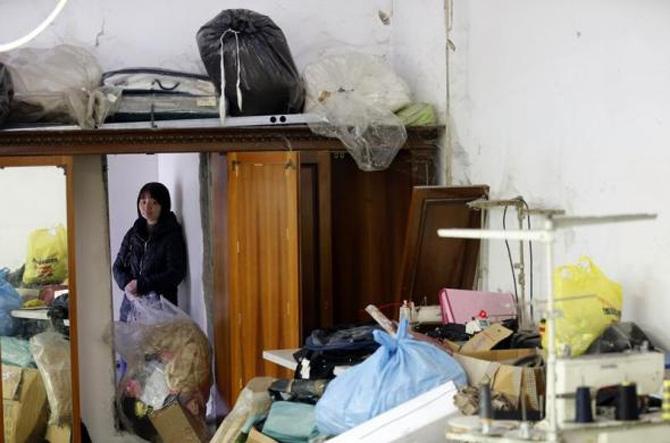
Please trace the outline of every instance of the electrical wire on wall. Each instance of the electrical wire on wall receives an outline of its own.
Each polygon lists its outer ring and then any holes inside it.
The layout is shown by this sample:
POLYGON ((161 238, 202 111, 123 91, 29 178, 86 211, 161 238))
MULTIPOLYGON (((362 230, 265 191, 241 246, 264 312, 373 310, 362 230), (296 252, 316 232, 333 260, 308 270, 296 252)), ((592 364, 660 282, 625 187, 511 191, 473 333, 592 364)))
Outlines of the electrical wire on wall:
MULTIPOLYGON (((529 301, 528 299, 530 317, 532 321, 534 317, 533 299, 534 295, 533 282, 533 254, 532 241, 528 241, 529 253, 529 301)), ((520 196, 513 200, 519 201, 520 205, 515 205, 520 221, 520 229, 523 230, 522 216, 521 211, 525 209, 526 215, 527 229, 531 231, 532 227, 531 222, 530 209, 528 204, 523 197, 520 196)), ((518 306, 519 300, 517 281, 517 276, 509 242, 507 239, 505 243, 513 279, 513 284, 515 300, 518 306)), ((506 219, 507 211, 510 205, 506 204, 504 207, 502 221, 503 230, 507 230, 506 219)), ((523 254, 523 250, 519 252, 523 254)), ((524 268, 521 272, 525 272, 524 268)))
MULTIPOLYGON (((529 252, 529 297, 530 317, 532 321, 534 318, 533 293, 533 254, 532 241, 528 240, 529 252)), ((532 230, 531 222, 530 209, 528 203, 521 196, 520 200, 523 204, 525 208, 526 212, 527 220, 527 227, 529 231, 532 230)))
MULTIPOLYGON (((505 239, 505 243, 508 255, 510 265, 513 279, 515 302, 518 306, 519 302, 518 291, 517 286, 516 275, 514 267, 514 263, 512 258, 511 249, 509 244, 509 240, 505 239)), ((506 230, 506 218, 508 207, 506 204, 504 207, 502 220, 503 230, 506 230)))
POLYGON ((34 29, 23 36, 7 43, 0 43, 0 52, 6 52, 17 48, 29 42, 47 28, 55 19, 65 6, 68 0, 58 0, 58 2, 50 14, 34 29))

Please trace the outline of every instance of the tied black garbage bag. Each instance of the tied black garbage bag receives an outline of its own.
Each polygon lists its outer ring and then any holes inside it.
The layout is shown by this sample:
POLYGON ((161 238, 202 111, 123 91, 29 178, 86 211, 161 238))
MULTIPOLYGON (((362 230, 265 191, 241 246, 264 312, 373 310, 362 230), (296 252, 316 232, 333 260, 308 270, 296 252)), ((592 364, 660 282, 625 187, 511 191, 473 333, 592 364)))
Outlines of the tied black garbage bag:
POLYGON ((4 123, 10 111, 10 106, 13 95, 13 87, 9 71, 4 64, 0 63, 0 126, 4 123))
POLYGON ((201 56, 209 76, 216 86, 219 93, 223 89, 227 105, 227 112, 223 109, 224 100, 221 100, 221 116, 245 116, 295 113, 302 112, 304 97, 304 89, 282 30, 268 17, 247 9, 229 9, 222 12, 200 28, 196 36, 201 56))

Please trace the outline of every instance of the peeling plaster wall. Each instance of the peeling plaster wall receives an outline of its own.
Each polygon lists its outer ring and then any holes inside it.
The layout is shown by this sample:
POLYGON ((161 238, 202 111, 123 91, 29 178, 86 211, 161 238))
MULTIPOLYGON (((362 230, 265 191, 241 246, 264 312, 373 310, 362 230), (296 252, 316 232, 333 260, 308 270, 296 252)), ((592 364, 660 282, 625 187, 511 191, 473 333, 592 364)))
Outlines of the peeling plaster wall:
MULTIPOLYGON (((277 1, 259 0, 229 0, 223 3, 211 0, 185 2, 181 0, 166 0, 159 2, 147 0, 119 0, 112 2, 101 0, 70 0, 54 24, 34 40, 31 46, 47 47, 60 43, 79 44, 92 50, 105 70, 142 66, 160 66, 166 68, 204 73, 195 38, 198 29, 222 10, 232 8, 246 8, 270 16, 285 33, 299 70, 331 48, 347 48, 380 55, 387 55, 391 29, 379 21, 378 10, 388 11, 392 9, 393 0, 343 0, 335 2, 328 0, 281 0, 277 1)), ((15 17, 9 25, 4 23, 0 33, 0 41, 6 41, 16 37, 41 20, 34 16, 45 17, 54 3, 46 0, 33 0, 22 2, 0 2, 0 14, 15 17)))
MULTIPOLYGON (((394 0, 390 21, 392 29, 391 42, 391 62, 396 71, 409 85, 415 101, 426 102, 434 105, 440 122, 446 122, 447 108, 447 74, 446 31, 447 18, 444 0, 394 0)), ((437 142, 442 150, 436 170, 438 182, 445 183, 449 174, 446 144, 447 138, 444 137, 437 142)))
MULTIPOLYGON (((452 96, 454 183, 489 183, 494 197, 511 197, 522 193, 533 206, 560 207, 575 215, 632 212, 659 212, 659 221, 585 228, 565 232, 558 244, 558 262, 573 261, 583 253, 592 256, 612 278, 624 284, 624 318, 635 321, 667 347, 670 340, 666 327, 670 308, 670 277, 666 271, 670 264, 670 222, 667 217, 670 207, 664 191, 670 157, 668 119, 670 115, 670 60, 664 45, 670 38, 670 3, 658 0, 641 0, 636 2, 595 0, 539 2, 531 0, 454 0, 454 26, 450 36, 456 48, 450 57, 450 76, 452 96)), ((491 244, 490 270, 487 287, 511 290, 511 275, 503 244, 491 244)), ((502 211, 491 212, 492 227, 500 226, 502 211)), ((539 292, 541 261, 536 253, 536 288, 539 292)), ((517 226, 511 211, 507 223, 517 226)))

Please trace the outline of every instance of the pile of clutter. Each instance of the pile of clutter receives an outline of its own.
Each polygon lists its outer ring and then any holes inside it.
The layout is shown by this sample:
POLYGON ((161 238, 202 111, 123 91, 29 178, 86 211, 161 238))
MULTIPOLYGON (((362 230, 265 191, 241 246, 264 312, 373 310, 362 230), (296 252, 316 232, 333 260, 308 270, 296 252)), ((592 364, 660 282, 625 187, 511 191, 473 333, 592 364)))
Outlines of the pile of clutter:
POLYGON ((47 438, 54 442, 60 441, 57 436, 63 436, 69 441, 72 418, 71 366, 69 333, 67 233, 64 227, 59 225, 53 228, 38 229, 31 232, 27 240, 27 253, 25 264, 12 271, 7 268, 0 269, 0 345, 2 361, 3 407, 5 420, 4 441, 9 443, 40 440, 47 438), (47 313, 43 320, 25 319, 17 313, 47 313))
POLYGON ((165 299, 155 294, 149 295, 131 300, 131 309, 126 322, 114 322, 114 348, 124 359, 124 371, 118 384, 116 399, 117 412, 124 428, 149 441, 155 441, 159 436, 167 442, 176 436, 190 435, 194 441, 208 441, 209 436, 205 422, 206 406, 212 381, 211 366, 211 350, 207 337, 189 316, 165 299))

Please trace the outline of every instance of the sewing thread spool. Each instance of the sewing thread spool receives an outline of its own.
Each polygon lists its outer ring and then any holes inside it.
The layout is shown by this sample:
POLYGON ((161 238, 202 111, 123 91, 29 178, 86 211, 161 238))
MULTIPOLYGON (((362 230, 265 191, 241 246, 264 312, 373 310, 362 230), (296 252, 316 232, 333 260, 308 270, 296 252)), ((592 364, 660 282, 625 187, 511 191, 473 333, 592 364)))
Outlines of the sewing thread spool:
POLYGON ((618 420, 625 421, 638 420, 639 416, 636 387, 635 383, 623 383, 619 386, 615 412, 615 418, 618 420))
POLYGON ((577 388, 576 392, 575 405, 575 423, 589 423, 593 422, 593 418, 592 409, 591 399, 590 388, 586 386, 582 386, 577 388))
POLYGON ((482 428, 481 431, 484 435, 490 433, 491 429, 491 422, 493 418, 493 410, 491 389, 488 383, 482 383, 479 387, 479 416, 482 428))
POLYGON ((662 412, 661 416, 663 421, 670 421, 670 380, 664 380, 663 385, 663 393, 662 412))
POLYGON ((482 419, 492 419, 493 415, 492 396, 490 386, 486 383, 482 383, 479 388, 479 417, 482 419))

